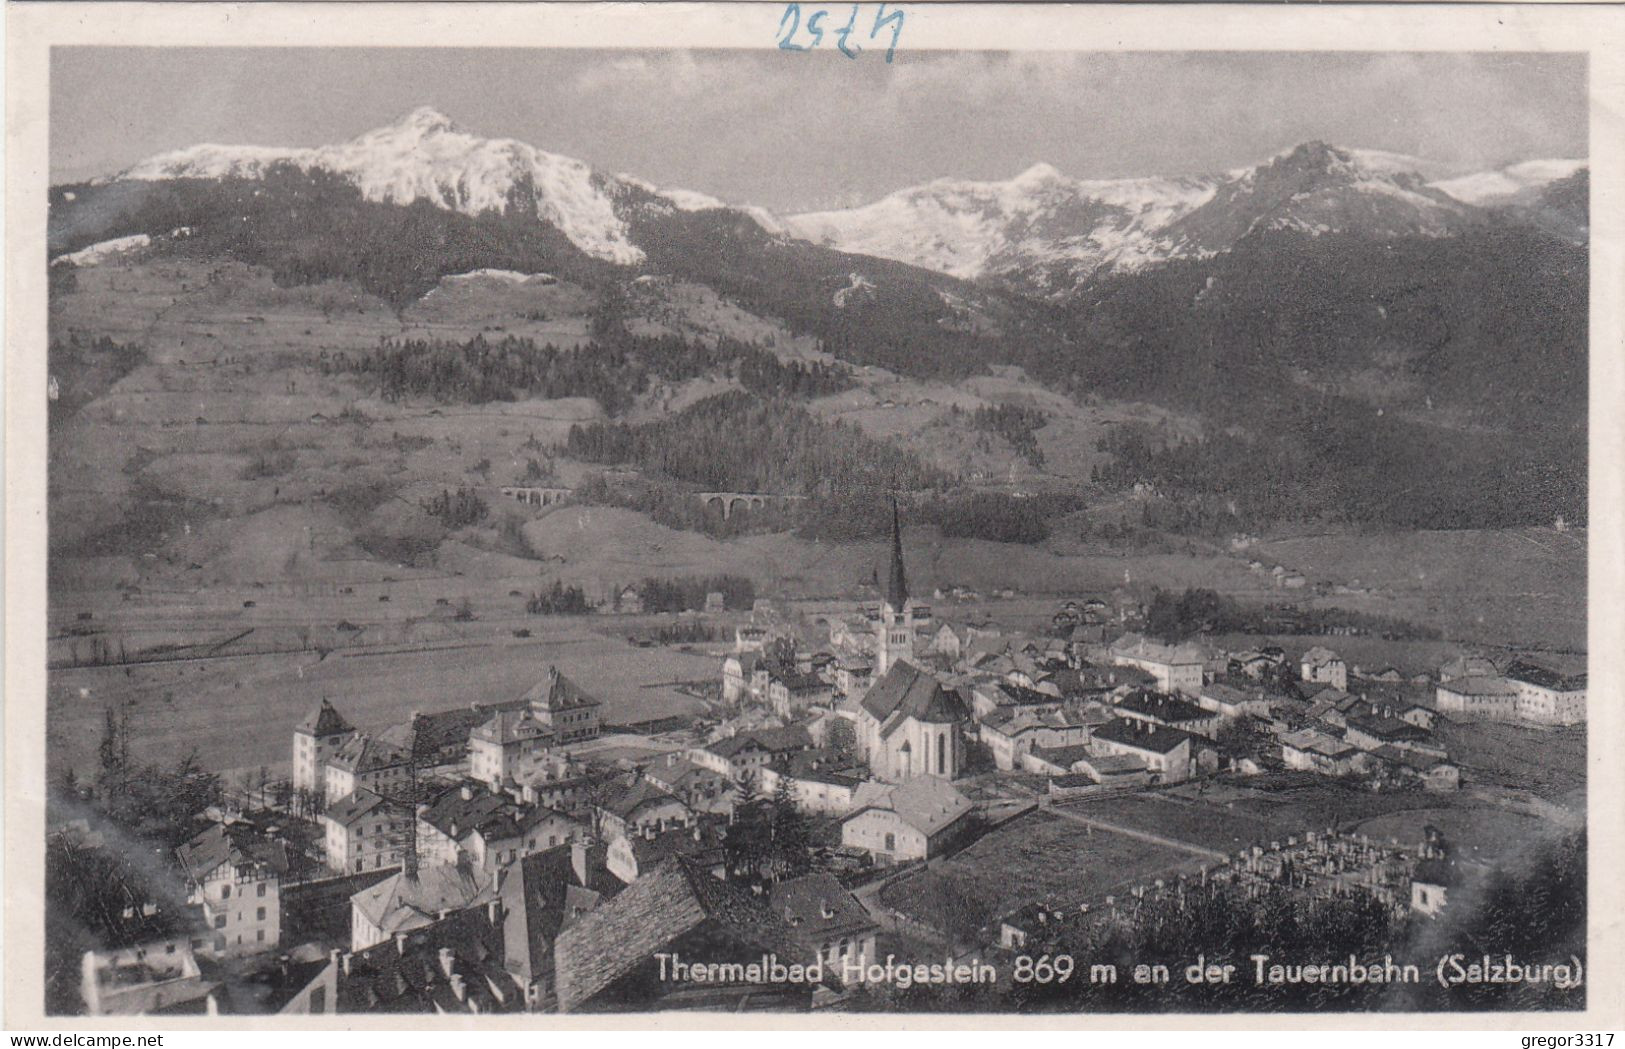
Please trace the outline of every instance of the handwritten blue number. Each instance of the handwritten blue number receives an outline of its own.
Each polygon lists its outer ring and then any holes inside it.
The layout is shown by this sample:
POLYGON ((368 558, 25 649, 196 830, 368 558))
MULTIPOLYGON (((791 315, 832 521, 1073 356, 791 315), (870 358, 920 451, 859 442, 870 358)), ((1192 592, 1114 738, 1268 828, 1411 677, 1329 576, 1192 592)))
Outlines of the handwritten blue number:
POLYGON ((854 29, 860 5, 854 2, 848 23, 837 31, 838 47, 842 54, 851 59, 855 59, 861 48, 856 46, 848 47, 848 38, 854 29))
POLYGON ((904 13, 901 9, 893 11, 890 15, 885 14, 886 4, 881 2, 877 7, 876 19, 869 38, 873 40, 885 25, 892 24, 892 32, 891 41, 886 53, 886 63, 891 64, 897 46, 904 20, 904 13))
POLYGON ((794 51, 807 51, 806 47, 792 43, 792 39, 800 26, 801 16, 800 8, 798 3, 789 3, 781 19, 779 30, 783 32, 786 21, 793 21, 788 32, 785 32, 778 45, 780 49, 794 51))
POLYGON ((820 26, 827 14, 825 10, 819 10, 808 17, 807 24, 807 31, 814 38, 809 48, 816 48, 822 44, 824 34, 820 26))

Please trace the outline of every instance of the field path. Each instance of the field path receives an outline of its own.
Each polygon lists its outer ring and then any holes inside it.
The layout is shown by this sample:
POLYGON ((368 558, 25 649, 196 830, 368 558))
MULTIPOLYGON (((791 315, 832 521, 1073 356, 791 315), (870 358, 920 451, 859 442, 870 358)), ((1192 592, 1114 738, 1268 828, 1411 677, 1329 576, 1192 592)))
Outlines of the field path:
POLYGON ((1059 817, 1088 826, 1150 843, 1172 848, 1221 862, 1228 862, 1229 856, 1225 853, 1197 846, 1190 843, 1088 817, 1054 806, 1043 806, 1043 810, 1059 817))

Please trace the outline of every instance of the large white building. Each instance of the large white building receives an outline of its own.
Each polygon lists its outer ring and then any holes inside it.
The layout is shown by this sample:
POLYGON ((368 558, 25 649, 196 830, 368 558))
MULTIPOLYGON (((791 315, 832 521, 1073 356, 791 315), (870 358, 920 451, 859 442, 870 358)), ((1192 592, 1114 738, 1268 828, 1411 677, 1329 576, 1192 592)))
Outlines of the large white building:
POLYGON ((338 712, 326 698, 294 729, 291 764, 293 789, 314 798, 319 804, 323 799, 326 785, 325 767, 341 746, 356 734, 356 730, 338 712))
POLYGON ((1505 678, 1516 690, 1516 713, 1520 719, 1548 725, 1573 725, 1586 721, 1587 674, 1569 674, 1526 660, 1516 660, 1505 670, 1505 678))
POLYGON ((1135 667, 1153 675, 1159 690, 1165 692, 1180 692, 1195 696, 1200 694, 1204 681, 1205 656, 1199 648, 1190 644, 1170 645, 1156 642, 1136 634, 1124 634, 1109 649, 1113 665, 1135 667))

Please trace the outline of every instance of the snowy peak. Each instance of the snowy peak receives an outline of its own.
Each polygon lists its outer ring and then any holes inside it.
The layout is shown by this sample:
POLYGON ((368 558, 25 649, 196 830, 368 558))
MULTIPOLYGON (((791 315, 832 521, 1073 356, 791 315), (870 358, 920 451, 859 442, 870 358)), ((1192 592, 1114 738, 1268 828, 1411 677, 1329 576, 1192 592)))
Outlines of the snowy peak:
POLYGON ((1537 161, 1474 177, 1440 162, 1388 151, 1350 148, 1317 139, 1295 145, 1255 165, 1212 176, 1079 181, 1042 162, 1001 183, 942 179, 898 191, 860 208, 795 215, 786 223, 797 236, 846 251, 880 256, 969 279, 992 279, 1047 296, 1062 297, 1095 272, 1132 270, 1173 258, 1207 256, 1227 250, 1254 232, 1285 230, 1316 236, 1346 232, 1376 237, 1449 236, 1482 218, 1475 205, 1499 198, 1531 197, 1584 165, 1570 161, 1537 161))
MULTIPOLYGON (((633 241, 618 202, 628 186, 636 185, 681 209, 724 204, 679 190, 664 194, 648 185, 597 173, 583 161, 550 153, 513 139, 486 139, 464 132, 440 111, 427 106, 414 109, 393 123, 363 133, 346 142, 314 148, 200 145, 148 158, 118 176, 132 180, 259 178, 278 163, 336 173, 356 185, 367 199, 401 205, 423 200, 442 208, 475 215, 490 211, 504 212, 516 202, 554 226, 586 253, 617 264, 634 265, 645 261, 645 253, 633 241)), ((765 226, 773 220, 762 212, 749 213, 765 226)))
POLYGON ((1212 192, 1211 181, 1199 179, 1140 179, 1081 181, 1067 176, 1048 163, 1037 163, 1006 181, 940 180, 901 190, 859 208, 796 215, 785 222, 794 235, 848 252, 875 255, 970 279, 984 277, 1069 286, 1104 264, 1144 255, 1159 229, 1204 201, 1212 192))

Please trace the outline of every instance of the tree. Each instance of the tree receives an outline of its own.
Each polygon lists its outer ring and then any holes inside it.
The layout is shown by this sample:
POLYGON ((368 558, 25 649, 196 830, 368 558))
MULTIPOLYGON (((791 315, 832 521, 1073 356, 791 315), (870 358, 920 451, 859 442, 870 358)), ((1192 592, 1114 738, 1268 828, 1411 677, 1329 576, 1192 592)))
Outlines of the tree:
POLYGON ((825 745, 835 759, 842 761, 848 761, 857 757, 857 738, 855 728, 851 722, 843 717, 835 717, 830 720, 825 739, 825 745))

